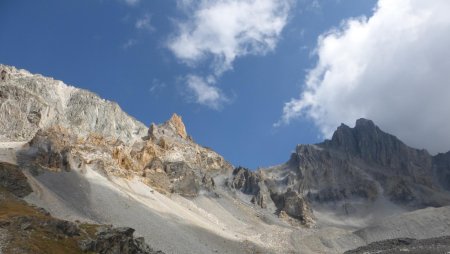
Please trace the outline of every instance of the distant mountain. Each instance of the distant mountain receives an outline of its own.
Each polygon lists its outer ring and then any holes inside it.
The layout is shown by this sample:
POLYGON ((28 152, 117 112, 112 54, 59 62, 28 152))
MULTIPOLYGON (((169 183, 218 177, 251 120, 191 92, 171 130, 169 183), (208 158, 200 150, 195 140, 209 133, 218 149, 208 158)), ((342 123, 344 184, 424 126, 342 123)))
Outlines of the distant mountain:
MULTIPOLYGON (((368 208, 373 209, 372 204, 378 207, 380 200, 390 202, 406 209, 417 209, 431 206, 438 207, 450 204, 449 185, 450 163, 450 153, 432 156, 425 150, 419 150, 409 147, 394 136, 384 132, 371 121, 366 119, 358 119, 353 129, 343 124, 336 130, 331 139, 314 145, 298 145, 288 162, 281 165, 253 172, 243 170, 235 171, 232 186, 254 196, 253 201, 262 207, 275 207, 279 212, 285 209, 286 204, 280 204, 279 196, 291 196, 296 193, 299 200, 304 199, 302 206, 309 206, 332 205, 336 211, 347 214, 369 213, 368 208)), ((311 213, 302 214, 302 209, 298 209, 287 214, 301 218, 306 217, 311 222, 311 213)))
MULTIPOLYGON (((181 117, 175 114, 163 124, 151 124, 148 128, 121 110, 116 103, 105 100, 90 92, 66 85, 62 82, 4 65, 0 65, 0 252, 20 247, 27 238, 20 238, 21 243, 13 241, 15 237, 11 232, 48 232, 47 237, 65 238, 76 250, 74 254, 84 250, 103 253, 136 253, 133 248, 146 248, 141 239, 133 237, 133 227, 137 237, 143 236, 152 247, 168 253, 340 253, 375 242, 396 238, 423 239, 450 235, 450 152, 431 156, 427 151, 410 148, 394 136, 383 132, 370 120, 358 119, 354 128, 343 125, 338 127, 331 140, 312 145, 298 145, 286 163, 276 166, 255 171, 241 167, 234 167, 219 154, 194 142, 187 132, 181 117), (22 211, 32 211, 33 217, 21 221, 22 211), (108 252, 103 252, 95 246, 112 247, 108 252), (20 207, 21 213, 15 213, 14 206, 20 207), (81 235, 69 236, 73 230, 81 235)), ((39 240, 34 249, 20 249, 21 253, 48 253, 47 242, 39 240)), ((379 242, 383 245, 397 242, 379 242)), ((50 243, 60 246, 60 241, 50 243)))

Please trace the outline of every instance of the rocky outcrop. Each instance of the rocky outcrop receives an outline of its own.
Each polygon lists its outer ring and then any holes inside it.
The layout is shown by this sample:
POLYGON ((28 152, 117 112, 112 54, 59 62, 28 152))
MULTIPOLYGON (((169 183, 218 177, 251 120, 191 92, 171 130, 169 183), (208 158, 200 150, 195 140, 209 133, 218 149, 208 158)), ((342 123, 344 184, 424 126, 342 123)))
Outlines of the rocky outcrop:
POLYGON ((262 180, 261 176, 256 172, 253 172, 248 169, 242 167, 238 167, 233 170, 233 177, 231 181, 229 183, 230 187, 241 191, 246 194, 255 195, 260 192, 260 187, 259 185, 262 180))
POLYGON ((0 162, 0 189, 4 189, 9 192, 10 192, 18 197, 25 197, 33 191, 29 185, 25 176, 20 169, 16 166, 8 163, 0 162))
POLYGON ((228 180, 227 184, 230 188, 238 190, 248 195, 252 195, 251 202, 257 205, 262 208, 267 208, 268 201, 270 203, 270 194, 268 190, 263 181, 263 177, 261 176, 260 172, 254 172, 242 167, 238 167, 233 170, 232 177, 228 180))
POLYGON ((80 241, 79 246, 83 252, 93 252, 103 254, 120 254, 124 253, 137 254, 163 254, 163 251, 155 251, 146 244, 143 238, 133 238, 134 229, 125 227, 119 228, 115 228, 102 226, 97 229, 97 231, 95 235, 95 239, 91 239, 80 241))
POLYGON ((293 218, 297 219, 304 225, 308 227, 313 226, 315 222, 314 219, 313 212, 308 203, 306 199, 294 191, 289 188, 284 194, 272 193, 271 197, 275 204, 278 209, 278 213, 281 217, 285 217, 287 215, 293 218))

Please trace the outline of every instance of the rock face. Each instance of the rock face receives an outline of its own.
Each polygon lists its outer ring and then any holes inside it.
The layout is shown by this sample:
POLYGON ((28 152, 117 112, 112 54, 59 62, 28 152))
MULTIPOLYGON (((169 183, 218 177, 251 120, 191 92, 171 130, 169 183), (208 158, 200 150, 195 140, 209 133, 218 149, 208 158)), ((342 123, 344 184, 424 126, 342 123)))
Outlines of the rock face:
POLYGON ((270 198, 270 194, 267 188, 263 182, 263 178, 259 172, 253 172, 248 169, 242 167, 238 167, 233 170, 232 177, 227 183, 230 188, 239 190, 245 194, 252 196, 251 202, 257 205, 262 208, 267 208, 267 202, 270 198))
POLYGON ((175 114, 167 121, 161 125, 152 124, 148 129, 142 124, 122 111, 117 104, 102 99, 90 92, 72 87, 55 80, 0 64, 0 71, 3 77, 0 81, 0 141, 29 141, 29 149, 22 153, 22 158, 27 158, 26 163, 34 164, 37 174, 39 170, 68 171, 73 168, 91 167, 107 175, 131 178, 136 177, 163 193, 178 193, 188 197, 196 196, 202 188, 211 192, 214 188, 213 177, 218 174, 232 171, 231 165, 215 152, 196 144, 188 134, 181 117, 175 114))
POLYGON ((289 188, 284 194, 273 193, 271 197, 278 209, 278 214, 285 214, 291 217, 299 220, 302 224, 306 226, 311 227, 315 222, 312 210, 309 205, 307 200, 296 192, 289 188))
POLYGON ((60 81, 38 75, 34 75, 24 70, 19 70, 11 66, 0 65, 1 78, 0 83, 0 119, 8 119, 8 121, 0 121, 0 141, 29 141, 39 129, 45 129, 51 126, 56 125, 72 130, 77 136, 84 137, 92 133, 97 133, 105 137, 113 137, 127 143, 145 135, 147 128, 141 123, 124 113, 116 103, 107 101, 88 91, 68 86, 60 81))

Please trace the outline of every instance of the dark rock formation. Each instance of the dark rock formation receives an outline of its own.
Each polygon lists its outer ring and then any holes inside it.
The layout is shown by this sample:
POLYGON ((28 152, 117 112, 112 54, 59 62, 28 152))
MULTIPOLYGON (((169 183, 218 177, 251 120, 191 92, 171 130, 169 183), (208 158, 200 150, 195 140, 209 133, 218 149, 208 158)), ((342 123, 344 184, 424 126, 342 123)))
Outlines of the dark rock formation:
POLYGON ((256 172, 253 172, 248 169, 241 167, 236 167, 233 172, 233 176, 234 176, 231 182, 229 183, 232 188, 239 190, 246 194, 255 195, 260 191, 260 189, 259 185, 262 179, 261 178, 256 172))
POLYGON ((33 191, 29 185, 25 176, 22 172, 17 166, 2 162, 0 162, 0 188, 4 188, 6 190, 19 197, 25 197, 33 191))
POLYGON ((162 254, 163 252, 159 251, 155 251, 146 244, 143 238, 133 238, 134 229, 125 227, 120 228, 104 227, 100 227, 97 231, 95 238, 96 239, 84 240, 80 242, 80 247, 82 251, 87 252, 93 252, 103 254, 120 254, 124 253, 135 254, 155 254, 159 253, 162 254))
POLYGON ((441 153, 433 157, 433 168, 434 174, 437 180, 437 183, 444 189, 448 191, 450 191, 450 152, 446 152, 448 153, 441 153))
POLYGON ((300 220, 302 224, 311 227, 314 223, 314 218, 312 210, 309 205, 307 201, 300 195, 294 191, 289 188, 284 194, 272 193, 271 197, 275 204, 278 209, 279 214, 284 212, 291 217, 300 220))
POLYGON ((450 199, 437 195, 442 190, 436 182, 444 183, 433 176, 433 168, 441 173, 440 179, 445 178, 445 172, 448 167, 445 161, 445 156, 441 156, 437 167, 436 160, 427 151, 410 148, 394 136, 381 131, 372 121, 364 119, 358 119, 354 128, 342 125, 338 128, 331 139, 315 145, 301 145, 297 147, 296 152, 288 163, 291 169, 296 171, 298 176, 296 187, 302 192, 311 192, 307 195, 311 200, 319 202, 333 202, 346 199, 361 198, 370 201, 376 200, 382 193, 395 203, 415 207, 438 206, 450 204, 450 199))
POLYGON ((233 176, 227 183, 229 187, 235 189, 239 190, 244 193, 253 196, 251 200, 252 203, 257 205, 262 208, 266 208, 267 204, 270 200, 270 194, 268 190, 263 181, 263 177, 261 176, 259 172, 253 172, 248 169, 241 167, 236 167, 233 172, 233 176))

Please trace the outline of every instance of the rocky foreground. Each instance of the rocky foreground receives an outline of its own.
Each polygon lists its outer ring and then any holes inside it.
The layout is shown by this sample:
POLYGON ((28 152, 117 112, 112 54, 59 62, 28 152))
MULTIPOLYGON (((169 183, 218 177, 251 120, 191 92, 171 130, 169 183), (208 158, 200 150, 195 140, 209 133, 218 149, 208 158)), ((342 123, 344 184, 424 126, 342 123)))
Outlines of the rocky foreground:
POLYGON ((345 254, 357 254, 361 253, 372 254, 394 254, 398 253, 421 254, 427 254, 446 253, 450 253, 450 239, 449 235, 444 237, 441 237, 425 239, 417 240, 419 239, 405 238, 393 239, 375 242, 370 244, 366 246, 360 247, 354 250, 346 251, 345 254))
POLYGON ((31 193, 31 188, 27 183, 26 178, 18 167, 14 165, 4 163, 0 163, 0 253, 16 254, 31 253, 35 254, 44 253, 95 253, 114 254, 118 253, 141 254, 151 254, 164 253, 160 251, 153 251, 145 242, 144 238, 135 238, 133 234, 135 230, 131 228, 116 228, 107 225, 89 224, 56 219, 43 209, 28 204, 20 198, 21 198, 31 193))

